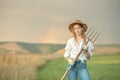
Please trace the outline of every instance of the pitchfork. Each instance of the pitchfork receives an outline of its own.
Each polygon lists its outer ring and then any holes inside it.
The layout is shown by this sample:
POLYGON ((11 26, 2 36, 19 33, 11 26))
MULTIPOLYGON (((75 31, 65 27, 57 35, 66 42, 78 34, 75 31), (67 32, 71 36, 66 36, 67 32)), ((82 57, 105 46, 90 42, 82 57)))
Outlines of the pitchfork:
MULTIPOLYGON (((91 28, 90 28, 87 33, 86 36, 87 34, 87 40, 88 38, 87 43, 87 45, 90 40, 93 44, 95 42, 98 37, 99 37, 100 33, 95 32, 95 30, 94 30, 91 28)), ((69 68, 68 66, 68 68, 64 73, 64 74, 61 79, 61 80, 65 80, 64 79, 72 67, 71 65, 69 68)), ((74 61, 77 61, 79 56, 80 56, 81 52, 82 54, 83 49, 82 48, 76 57, 74 61)))

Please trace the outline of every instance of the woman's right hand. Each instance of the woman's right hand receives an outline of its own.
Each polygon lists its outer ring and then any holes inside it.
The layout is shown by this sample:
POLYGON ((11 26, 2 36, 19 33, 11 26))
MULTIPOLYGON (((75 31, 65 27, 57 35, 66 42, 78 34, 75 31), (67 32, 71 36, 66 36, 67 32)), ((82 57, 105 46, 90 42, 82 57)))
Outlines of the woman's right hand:
POLYGON ((72 67, 74 65, 74 61, 73 60, 69 58, 68 61, 68 62, 72 67))

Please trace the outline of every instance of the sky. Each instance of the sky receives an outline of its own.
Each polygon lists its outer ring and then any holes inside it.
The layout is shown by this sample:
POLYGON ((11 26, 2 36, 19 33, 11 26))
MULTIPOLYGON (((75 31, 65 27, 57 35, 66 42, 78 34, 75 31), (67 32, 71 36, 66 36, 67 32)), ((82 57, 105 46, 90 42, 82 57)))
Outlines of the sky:
POLYGON ((99 44, 120 44, 120 0, 0 0, 0 42, 5 41, 18 41, 22 42, 39 43, 66 43, 67 40, 72 37, 72 35, 69 31, 68 28, 69 24, 73 22, 77 19, 79 19, 83 22, 86 23, 91 29, 91 27, 95 29, 95 31, 100 33, 100 35, 96 42, 94 43, 99 44))

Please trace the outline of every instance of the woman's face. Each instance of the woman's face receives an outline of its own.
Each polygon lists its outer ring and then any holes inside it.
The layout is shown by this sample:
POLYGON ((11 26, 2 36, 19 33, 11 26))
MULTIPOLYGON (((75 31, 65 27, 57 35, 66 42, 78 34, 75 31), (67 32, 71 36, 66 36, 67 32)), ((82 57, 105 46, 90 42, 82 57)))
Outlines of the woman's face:
POLYGON ((73 30, 76 35, 80 36, 82 33, 82 29, 80 25, 76 24, 76 26, 75 24, 73 30))

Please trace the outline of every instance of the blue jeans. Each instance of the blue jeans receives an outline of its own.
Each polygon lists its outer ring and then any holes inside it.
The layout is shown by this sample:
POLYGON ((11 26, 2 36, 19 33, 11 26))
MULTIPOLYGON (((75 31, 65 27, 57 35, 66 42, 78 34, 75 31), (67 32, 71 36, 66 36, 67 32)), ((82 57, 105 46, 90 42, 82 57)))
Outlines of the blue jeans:
MULTIPOLYGON (((75 63, 72 67, 67 76, 68 78, 68 80, 77 80, 78 77, 80 80, 90 80, 89 72, 88 71, 86 65, 87 67, 86 61, 83 62, 85 63, 81 63, 81 61, 79 61, 75 62, 75 63)), ((71 65, 67 64, 67 68, 71 65)))

